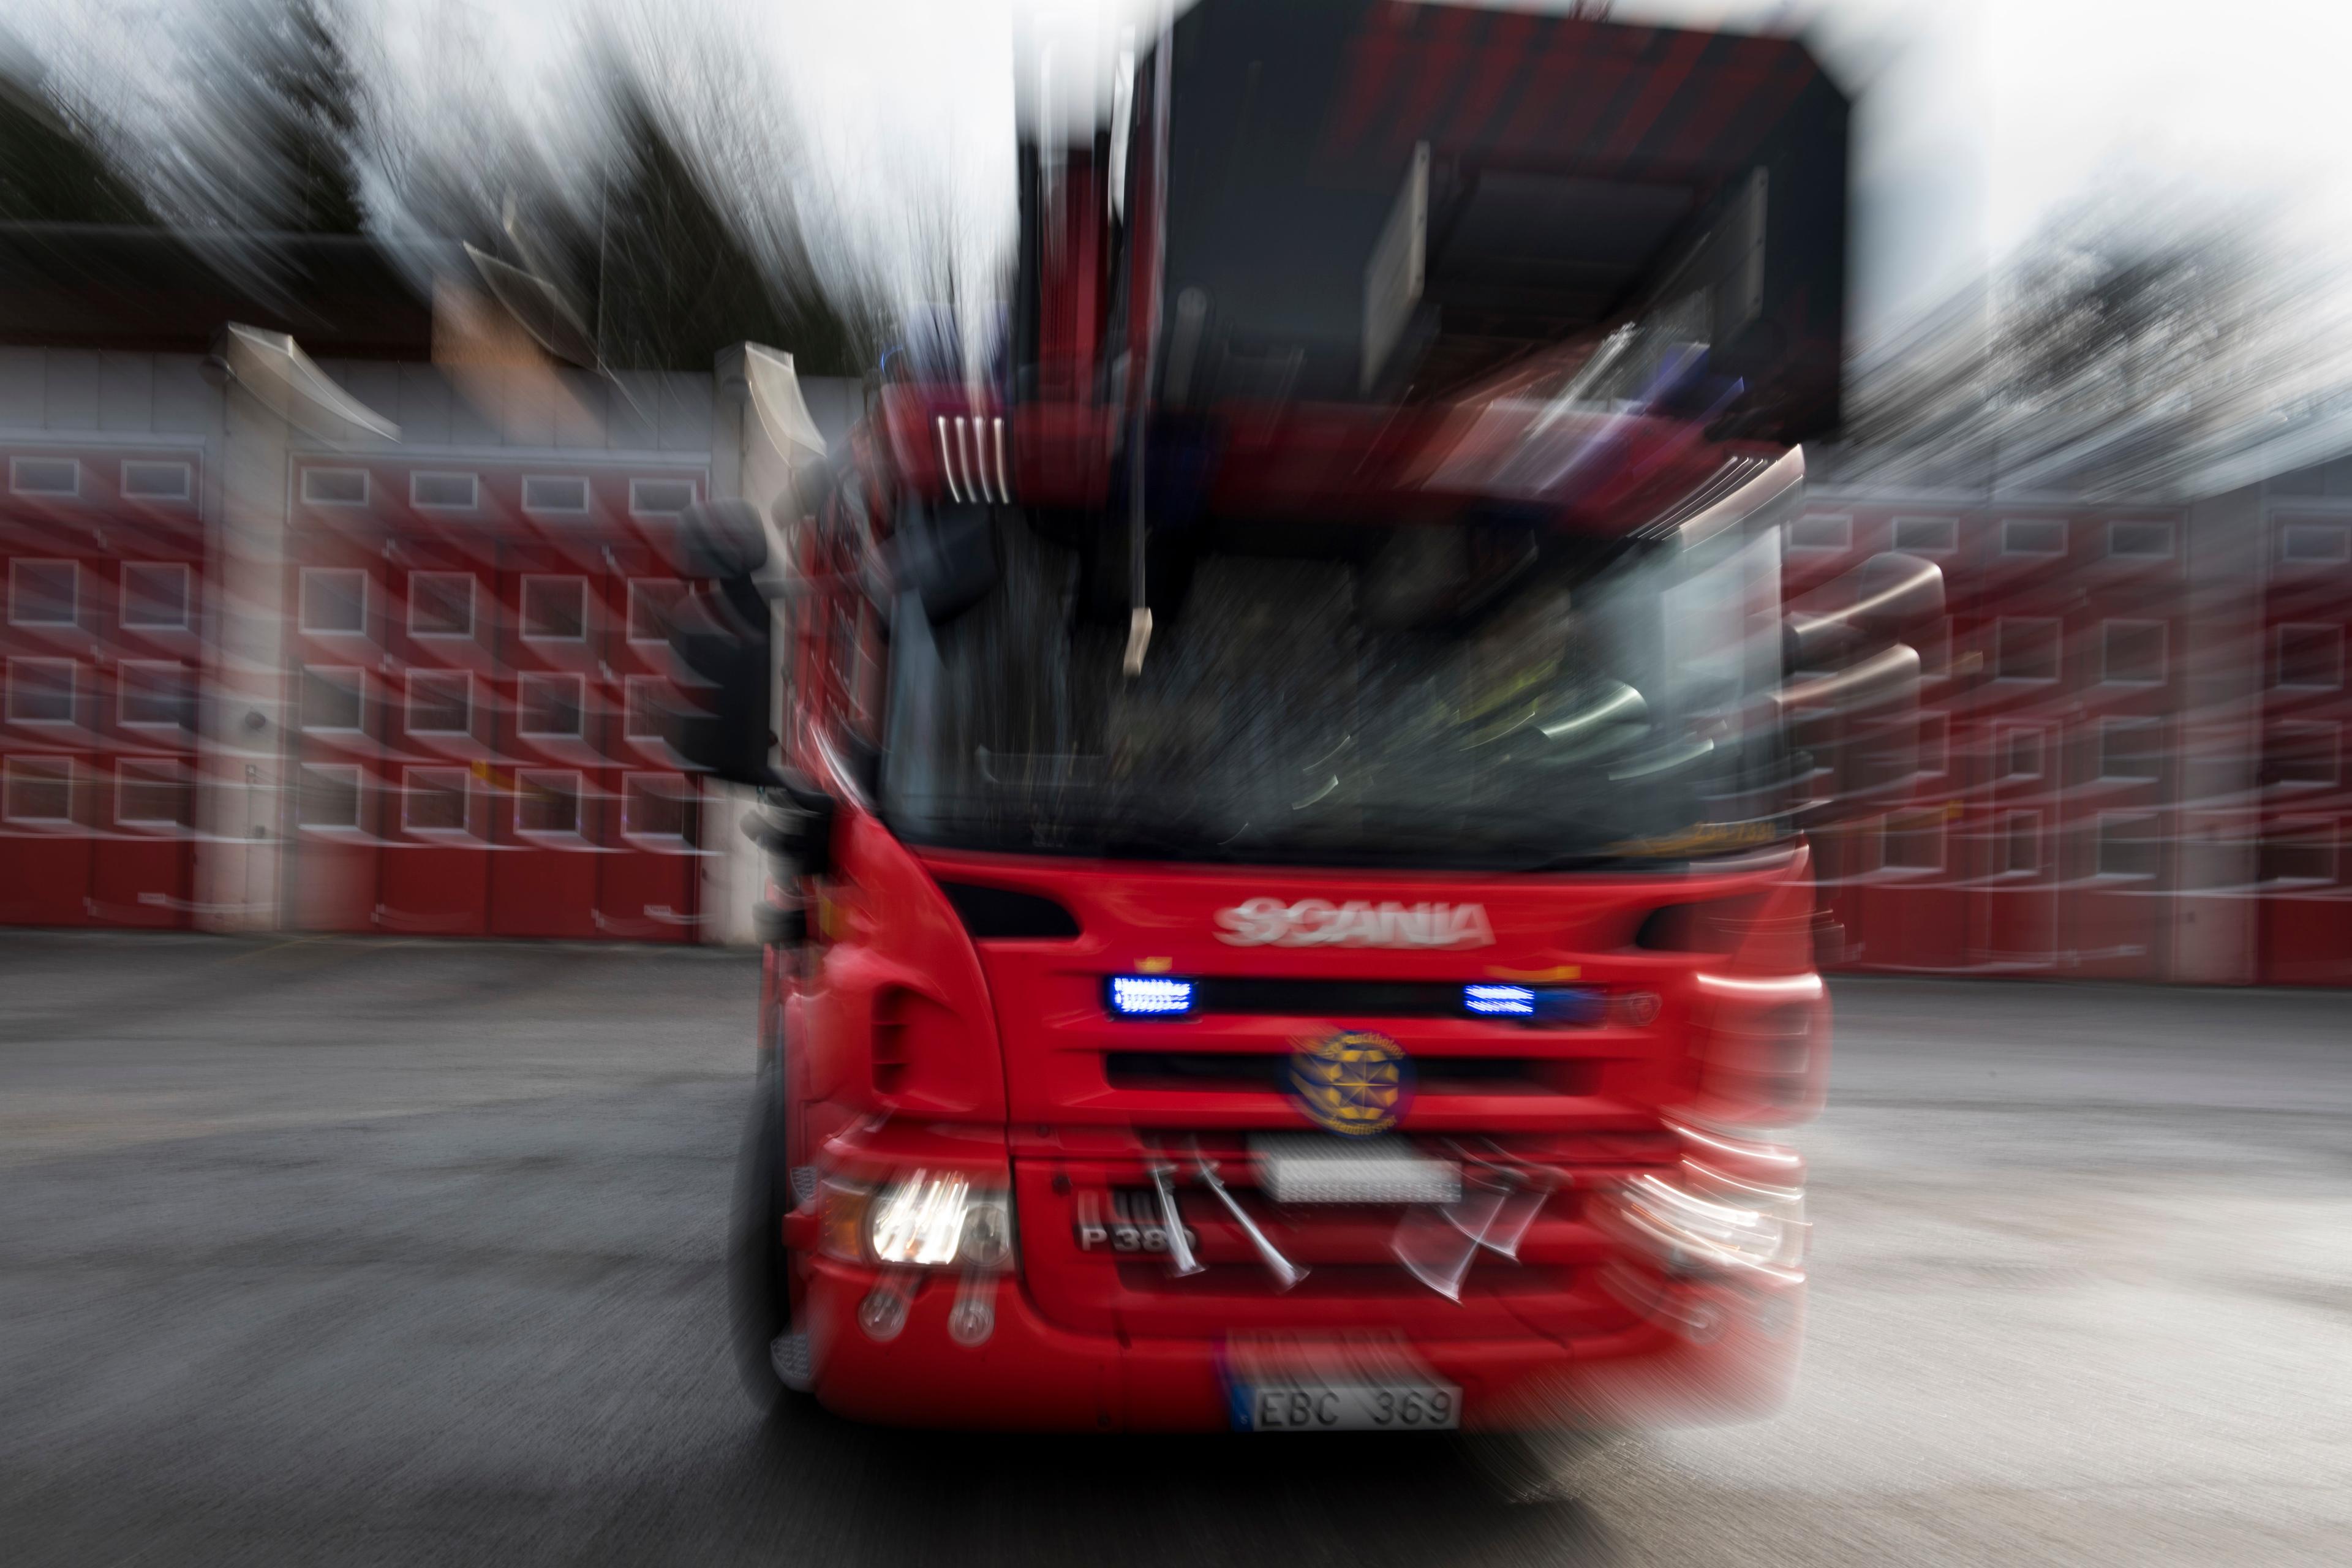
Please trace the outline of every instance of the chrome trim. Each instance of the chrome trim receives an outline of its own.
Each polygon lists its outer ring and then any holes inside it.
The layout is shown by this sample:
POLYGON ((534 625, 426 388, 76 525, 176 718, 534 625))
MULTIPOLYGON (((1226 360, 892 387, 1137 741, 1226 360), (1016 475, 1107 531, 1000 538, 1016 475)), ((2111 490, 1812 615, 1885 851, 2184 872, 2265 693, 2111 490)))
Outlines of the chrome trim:
POLYGON ((1802 483, 1807 470, 1803 449, 1798 446, 1772 460, 1748 456, 1733 456, 1676 503, 1633 531, 1633 538, 1660 539, 1678 533, 1684 548, 1696 546, 1792 491, 1802 483))
POLYGON ((819 761, 824 776, 816 781, 821 784, 827 784, 842 798, 862 810, 872 811, 873 805, 864 790, 853 777, 847 764, 822 730, 811 725, 803 731, 810 749, 819 761))
POLYGON ((1154 1163, 1148 1171, 1157 1194, 1163 1224, 1168 1238, 1168 1250, 1177 1276, 1183 1277, 1202 1273, 1203 1268, 1191 1249, 1177 1205, 1171 1179, 1174 1168, 1164 1163, 1154 1163))
POLYGON ((1004 419, 1002 416, 953 416, 954 432, 950 440, 948 415, 934 416, 941 482, 951 502, 1011 503, 1012 498, 1004 419), (992 447, 994 472, 991 473, 992 447))
POLYGON ((992 1274, 968 1271, 961 1280, 948 1319, 949 1336, 957 1343, 971 1349, 984 1343, 992 1334, 996 1319, 994 1300, 995 1278, 992 1274))
POLYGON ((1209 1187, 1244 1231, 1275 1279, 1278 1289, 1287 1291, 1307 1277, 1308 1268, 1292 1263, 1281 1253, 1233 1196, 1216 1173, 1215 1163, 1196 1151, 1197 1173, 1202 1184, 1209 1187))
POLYGON ((1738 489, 1769 466, 1769 459, 1749 456, 1729 457, 1707 478, 1687 494, 1633 531, 1638 538, 1660 538, 1705 511, 1738 489))
POLYGON ((1483 1245, 1483 1240, 1507 1194, 1502 1188, 1486 1188, 1448 1205, 1413 1208, 1402 1219, 1391 1240, 1391 1252, 1401 1266, 1419 1282, 1448 1300, 1460 1304, 1462 1286, 1483 1245), (1473 1217, 1465 1213, 1475 1205, 1485 1210, 1473 1217))
POLYGON ((946 416, 937 416, 934 420, 940 452, 941 477, 948 489, 951 500, 961 503, 965 500, 959 484, 955 465, 949 447, 946 416))

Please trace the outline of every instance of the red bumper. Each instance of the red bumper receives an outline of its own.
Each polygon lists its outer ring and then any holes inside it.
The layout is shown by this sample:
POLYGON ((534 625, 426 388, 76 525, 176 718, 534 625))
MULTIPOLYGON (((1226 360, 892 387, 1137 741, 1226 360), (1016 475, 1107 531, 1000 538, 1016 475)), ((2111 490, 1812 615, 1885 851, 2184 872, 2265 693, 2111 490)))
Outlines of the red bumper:
MULTIPOLYGON (((959 1284, 952 1276, 924 1279, 918 1288, 902 1331, 878 1342, 858 1326, 858 1307, 878 1279, 874 1270, 822 1258, 813 1261, 802 1310, 811 1342, 814 1394, 829 1409, 856 1420, 925 1427, 1045 1431, 1213 1431, 1230 1426, 1224 1342, 1079 1334, 1044 1321, 1013 1278, 995 1286, 993 1331, 977 1345, 957 1343, 947 1325, 959 1284)), ((1614 1428, 1742 1419, 1768 1414, 1784 1398, 1795 1370, 1803 1317, 1803 1285, 1748 1279, 1673 1284, 1626 1273, 1623 1294, 1634 1314, 1628 1328, 1605 1335, 1570 1339, 1428 1340, 1410 1347, 1433 1375, 1462 1389, 1465 1428, 1501 1430, 1576 1425, 1614 1428)))

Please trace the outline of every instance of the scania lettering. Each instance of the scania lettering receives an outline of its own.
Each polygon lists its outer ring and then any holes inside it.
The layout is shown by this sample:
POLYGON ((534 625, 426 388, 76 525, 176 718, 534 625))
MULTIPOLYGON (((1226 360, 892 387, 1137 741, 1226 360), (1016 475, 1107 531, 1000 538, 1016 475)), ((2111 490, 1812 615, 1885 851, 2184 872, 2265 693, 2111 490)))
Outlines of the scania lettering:
POLYGON ((1838 420, 1847 104, 1798 43, 1366 0, 1202 0, 1158 39, 1022 50, 1019 271, 1003 342, 912 333, 875 377, 865 423, 772 510, 710 502, 679 525, 689 593, 671 630, 687 693, 672 743, 698 770, 758 791, 747 828, 770 854, 758 1073, 734 1237, 737 1338, 752 1387, 876 1423, 1090 1431, 1487 1429, 1718 1418, 1769 1410, 1789 1386, 1801 1337, 1807 1230, 1803 1162, 1787 1138, 1821 1103, 1829 1039, 1806 832, 1901 803, 1918 667, 1911 628, 1942 615, 1934 567, 1885 555, 1794 610, 1781 603, 1781 530, 1801 502, 1802 447, 1838 420), (1586 62, 1622 86, 1551 104, 1586 62), (1055 76, 1100 58, 1108 88, 1055 76))
POLYGON ((1318 946, 1331 945, 1413 948, 1452 948, 1492 945, 1495 937, 1484 909, 1476 904, 1417 903, 1409 907, 1391 900, 1374 905, 1360 899, 1336 904, 1328 900, 1307 899, 1290 905, 1278 899, 1260 897, 1218 912, 1219 940, 1235 945, 1318 946))

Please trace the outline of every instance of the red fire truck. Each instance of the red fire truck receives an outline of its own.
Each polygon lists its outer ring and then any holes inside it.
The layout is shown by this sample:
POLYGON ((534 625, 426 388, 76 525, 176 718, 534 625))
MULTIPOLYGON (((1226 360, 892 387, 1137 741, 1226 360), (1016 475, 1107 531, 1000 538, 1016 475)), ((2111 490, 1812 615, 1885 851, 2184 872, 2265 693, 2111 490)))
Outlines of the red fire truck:
POLYGON ((848 451, 768 519, 714 506, 682 531, 691 594, 672 642, 697 691, 676 743, 706 772, 762 788, 748 828, 774 854, 755 1106, 740 1188, 733 1289, 747 1375, 875 1422, 1065 1430, 1510 1428, 1715 1416, 1769 1408, 1792 1375, 1804 1311, 1804 1166, 1781 1136, 1822 1101, 1828 1036, 1802 822, 1834 786, 1876 787, 1916 665, 1901 629, 1940 597, 1933 569, 1889 557, 1784 617, 1777 528, 1801 492, 1800 440, 1836 421, 1846 104, 1798 44, 1432 5, 1206 0, 1118 67, 1099 110, 1024 76, 1019 287, 1003 352, 977 374, 954 344, 897 353, 848 451))

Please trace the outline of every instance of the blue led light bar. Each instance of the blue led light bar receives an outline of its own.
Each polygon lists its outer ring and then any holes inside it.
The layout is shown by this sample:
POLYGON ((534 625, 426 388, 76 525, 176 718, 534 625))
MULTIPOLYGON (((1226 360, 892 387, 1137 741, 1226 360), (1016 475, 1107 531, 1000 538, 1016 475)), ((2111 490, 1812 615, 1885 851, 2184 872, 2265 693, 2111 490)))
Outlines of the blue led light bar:
POLYGON ((1511 984, 1473 984, 1464 986, 1464 1004, 1467 1011, 1480 1016, 1533 1017, 1536 1012, 1536 993, 1531 987, 1511 984))
POLYGON ((1112 1012, 1124 1016, 1162 1016, 1185 1014, 1192 1008, 1195 987, 1193 981, 1155 976, 1118 975, 1109 979, 1109 1000, 1112 1012))
POLYGON ((1601 1023, 1605 996, 1600 990, 1581 987, 1538 986, 1489 983, 1465 984, 1463 988, 1463 1011, 1473 1016, 1518 1019, 1544 1025, 1591 1026, 1601 1023))

